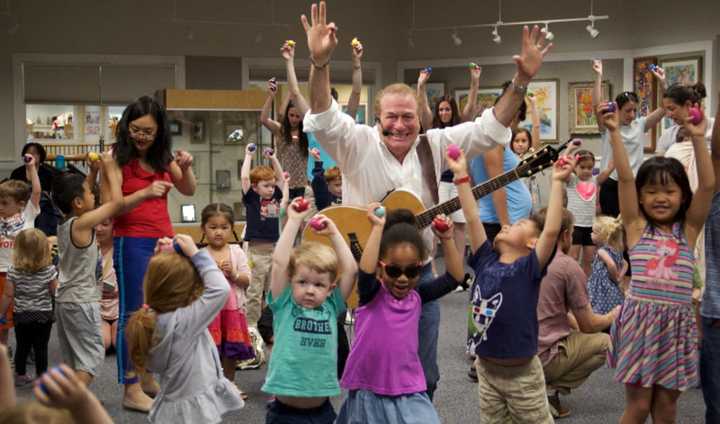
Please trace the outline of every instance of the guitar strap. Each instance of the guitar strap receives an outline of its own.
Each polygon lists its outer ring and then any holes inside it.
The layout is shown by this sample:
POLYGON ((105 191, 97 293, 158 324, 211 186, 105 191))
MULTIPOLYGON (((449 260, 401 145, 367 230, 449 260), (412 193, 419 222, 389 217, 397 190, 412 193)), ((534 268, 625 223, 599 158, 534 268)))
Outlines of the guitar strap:
POLYGON ((439 202, 439 197, 437 180, 432 152, 428 138, 426 134, 421 134, 419 142, 416 149, 418 157, 421 167, 424 181, 431 193, 433 201, 436 206, 439 202))

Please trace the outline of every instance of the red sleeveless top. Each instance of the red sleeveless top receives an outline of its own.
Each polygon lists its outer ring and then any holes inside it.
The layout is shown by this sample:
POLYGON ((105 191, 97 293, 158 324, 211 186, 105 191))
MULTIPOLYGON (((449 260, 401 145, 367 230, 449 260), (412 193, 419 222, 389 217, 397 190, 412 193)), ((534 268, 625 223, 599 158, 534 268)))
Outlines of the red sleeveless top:
MULTIPOLYGON (((174 234, 167 207, 167 193, 163 197, 144 200, 132 210, 115 218, 114 223, 113 235, 120 237, 139 237, 158 238, 166 236, 171 238, 174 234)), ((123 182, 122 187, 123 196, 127 196, 145 188, 157 180, 172 182, 169 172, 165 171, 152 173, 145 170, 141 167, 138 159, 134 159, 122 167, 123 182)))

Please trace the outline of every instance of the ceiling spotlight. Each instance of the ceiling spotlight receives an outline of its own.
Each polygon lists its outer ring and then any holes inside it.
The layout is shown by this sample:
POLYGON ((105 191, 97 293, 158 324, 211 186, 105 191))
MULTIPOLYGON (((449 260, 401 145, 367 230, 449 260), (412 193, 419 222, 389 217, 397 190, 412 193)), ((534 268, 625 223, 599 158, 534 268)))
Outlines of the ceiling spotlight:
POLYGON ((586 29, 592 38, 596 38, 599 34, 599 30, 597 30, 594 26, 594 21, 591 21, 591 24, 587 25, 586 28, 586 29))
POLYGON ((497 44, 500 44, 502 41, 502 39, 500 35, 499 36, 498 28, 499 27, 495 26, 491 34, 493 37, 492 41, 497 44))
POLYGON ((457 30, 456 30, 451 33, 451 38, 453 42, 453 44, 457 47, 461 46, 463 42, 461 38, 459 36, 457 30))
POLYGON ((549 25, 546 23, 544 28, 541 31, 544 35, 546 39, 546 40, 551 41, 554 39, 554 35, 549 29, 549 25))

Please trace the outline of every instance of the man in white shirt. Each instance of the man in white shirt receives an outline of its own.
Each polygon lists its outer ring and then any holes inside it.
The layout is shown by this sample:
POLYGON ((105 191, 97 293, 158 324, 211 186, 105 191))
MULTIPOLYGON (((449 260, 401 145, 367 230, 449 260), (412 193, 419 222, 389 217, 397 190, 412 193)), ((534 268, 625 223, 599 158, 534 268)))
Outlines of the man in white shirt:
MULTIPOLYGON (((391 84, 376 95, 375 112, 378 122, 376 126, 358 125, 350 116, 343 114, 330 94, 329 61, 338 42, 335 23, 327 23, 325 2, 312 5, 311 23, 303 14, 301 19, 307 34, 311 66, 310 81, 310 110, 305 116, 303 125, 306 132, 312 132, 322 147, 337 163, 343 173, 343 204, 363 205, 382 200, 390 191, 401 188, 412 191, 428 206, 434 205, 433 194, 425 182, 417 150, 420 126, 417 101, 415 91, 405 84, 391 84)), ((539 70, 551 44, 547 45, 537 26, 530 31, 527 27, 523 29, 522 53, 513 57, 517 65, 517 71, 509 88, 494 108, 487 110, 474 121, 447 128, 427 130, 427 134, 437 181, 446 168, 445 151, 448 145, 455 144, 464 150, 469 159, 498 145, 506 145, 512 136, 509 126, 524 99, 528 83, 539 70)), ((428 385, 428 394, 431 398, 439 378, 437 363, 437 340, 439 328, 439 305, 431 301, 423 306, 419 332, 419 352, 428 385)), ((431 274, 427 265, 419 284, 429 281, 431 274)))

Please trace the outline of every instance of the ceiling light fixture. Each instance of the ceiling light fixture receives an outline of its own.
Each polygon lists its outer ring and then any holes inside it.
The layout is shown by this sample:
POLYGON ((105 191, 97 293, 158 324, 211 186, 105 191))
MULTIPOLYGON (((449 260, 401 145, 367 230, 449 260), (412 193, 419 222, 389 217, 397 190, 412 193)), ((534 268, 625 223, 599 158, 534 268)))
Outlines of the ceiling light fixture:
POLYGON ((502 39, 499 33, 498 28, 496 25, 491 33, 491 34, 493 37, 492 41, 497 44, 501 44, 502 40, 502 39))
POLYGON ((545 23, 545 25, 543 29, 541 31, 544 35, 546 40, 551 41, 554 39, 554 35, 549 29, 549 24, 547 23, 545 23))
POLYGON ((457 30, 454 30, 451 34, 451 38, 455 46, 458 47, 462 45, 463 41, 459 36, 457 30))

